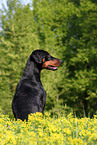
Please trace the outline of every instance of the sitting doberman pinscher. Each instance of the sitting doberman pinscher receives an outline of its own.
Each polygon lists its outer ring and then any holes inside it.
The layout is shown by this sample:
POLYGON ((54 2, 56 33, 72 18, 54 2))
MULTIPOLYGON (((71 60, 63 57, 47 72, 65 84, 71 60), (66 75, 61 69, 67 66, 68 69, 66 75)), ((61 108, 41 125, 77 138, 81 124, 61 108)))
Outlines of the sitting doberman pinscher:
POLYGON ((32 113, 41 112, 43 113, 46 101, 46 93, 42 85, 40 78, 40 72, 42 69, 57 70, 60 65, 62 62, 62 60, 60 60, 51 56, 49 53, 43 50, 36 50, 32 52, 32 53, 29 57, 25 68, 21 79, 20 80, 17 86, 15 94, 13 98, 12 105, 12 107, 13 113, 16 119, 27 120, 28 118, 28 114, 32 113))

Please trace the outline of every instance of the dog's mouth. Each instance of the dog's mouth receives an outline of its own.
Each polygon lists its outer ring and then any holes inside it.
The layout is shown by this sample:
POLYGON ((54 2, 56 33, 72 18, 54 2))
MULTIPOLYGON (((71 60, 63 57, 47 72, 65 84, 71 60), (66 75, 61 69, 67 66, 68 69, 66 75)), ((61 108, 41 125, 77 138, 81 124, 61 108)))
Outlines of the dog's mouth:
POLYGON ((54 71, 58 69, 59 68, 51 65, 49 65, 48 64, 47 69, 52 70, 54 71))
POLYGON ((43 63, 42 68, 43 70, 43 68, 55 71, 56 70, 57 70, 60 65, 61 65, 62 61, 57 59, 53 59, 55 60, 46 61, 43 63))

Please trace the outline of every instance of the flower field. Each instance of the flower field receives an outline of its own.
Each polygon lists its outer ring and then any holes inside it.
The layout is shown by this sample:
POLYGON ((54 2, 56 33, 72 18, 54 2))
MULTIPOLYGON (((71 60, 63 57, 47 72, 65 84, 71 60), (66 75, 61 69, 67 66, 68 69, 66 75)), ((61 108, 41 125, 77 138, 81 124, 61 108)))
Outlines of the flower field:
POLYGON ((57 119, 53 118, 50 117, 49 114, 45 114, 45 116, 44 116, 40 113, 35 113, 37 114, 33 114, 29 115, 29 119, 28 122, 19 120, 15 121, 16 120, 11 120, 8 116, 2 115, 0 115, 0 145, 44 145, 96 145, 97 143, 97 116, 95 115, 93 119, 87 118, 80 118, 82 119, 74 118, 73 119, 72 114, 70 114, 66 117, 61 117, 57 119))

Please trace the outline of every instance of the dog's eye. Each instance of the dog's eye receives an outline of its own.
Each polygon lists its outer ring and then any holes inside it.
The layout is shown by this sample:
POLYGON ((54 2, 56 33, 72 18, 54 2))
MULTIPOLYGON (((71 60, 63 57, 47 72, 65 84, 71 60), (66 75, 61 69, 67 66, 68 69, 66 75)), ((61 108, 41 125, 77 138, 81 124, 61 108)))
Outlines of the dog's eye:
POLYGON ((48 54, 48 56, 46 56, 45 60, 47 61, 51 60, 51 58, 48 54))

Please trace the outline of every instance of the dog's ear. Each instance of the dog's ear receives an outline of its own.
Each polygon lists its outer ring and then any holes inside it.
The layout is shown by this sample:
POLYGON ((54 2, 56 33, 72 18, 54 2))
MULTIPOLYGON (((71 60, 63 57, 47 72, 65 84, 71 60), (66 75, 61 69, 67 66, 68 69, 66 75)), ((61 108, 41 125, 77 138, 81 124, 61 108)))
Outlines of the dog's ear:
POLYGON ((37 51, 36 51, 32 52, 32 54, 30 56, 30 60, 36 62, 36 63, 41 64, 43 60, 42 59, 41 53, 37 51))

